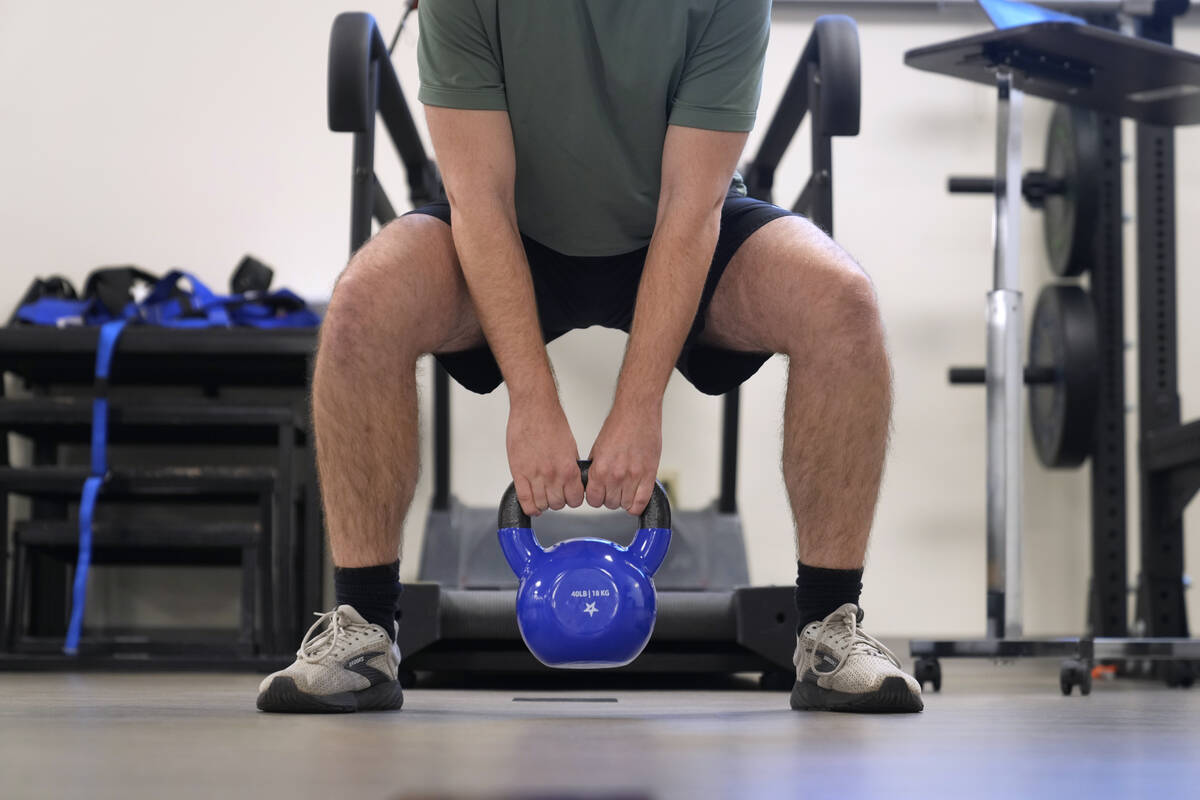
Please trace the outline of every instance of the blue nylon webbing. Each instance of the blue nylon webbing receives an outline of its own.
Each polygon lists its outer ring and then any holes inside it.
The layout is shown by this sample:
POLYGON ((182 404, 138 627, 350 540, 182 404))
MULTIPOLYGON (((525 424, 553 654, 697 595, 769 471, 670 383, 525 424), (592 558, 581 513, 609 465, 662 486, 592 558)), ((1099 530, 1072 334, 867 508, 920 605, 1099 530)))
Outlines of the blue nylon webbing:
POLYGON ((72 611, 63 650, 66 655, 77 655, 86 602, 88 569, 90 564, 92 544, 92 519, 98 494, 104 479, 99 476, 93 476, 86 479, 83 490, 79 513, 79 535, 77 565, 74 578, 72 611))
MULTIPOLYGON (((96 503, 107 473, 107 443, 108 399, 106 393, 98 391, 93 401, 91 474, 85 481, 80 502, 78 554, 73 586, 72 611, 63 651, 69 655, 77 654, 86 605, 87 581, 92 549, 92 525, 96 503)), ((115 347, 126 322, 122 320, 105 323, 101 328, 96 354, 95 375, 98 389, 108 382, 115 347)))
POLYGON ((98 397, 93 400, 91 448, 91 476, 103 476, 107 470, 107 449, 108 398, 98 397))

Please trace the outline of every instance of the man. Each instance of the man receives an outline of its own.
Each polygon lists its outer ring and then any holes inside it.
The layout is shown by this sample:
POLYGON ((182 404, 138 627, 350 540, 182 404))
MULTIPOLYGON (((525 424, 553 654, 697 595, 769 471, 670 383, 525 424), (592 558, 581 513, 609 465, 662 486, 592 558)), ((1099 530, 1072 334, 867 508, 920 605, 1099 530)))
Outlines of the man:
POLYGON ((920 688, 889 651, 859 628, 862 568, 885 456, 891 405, 890 369, 872 283, 846 253, 805 219, 746 196, 734 169, 757 111, 770 18, 770 0, 425 0, 420 5, 420 94, 449 202, 418 209, 386 227, 354 256, 334 292, 322 331, 313 381, 313 412, 326 519, 335 571, 337 606, 308 631, 294 665, 263 680, 257 706, 270 711, 346 711, 401 707, 394 625, 400 532, 418 474, 416 359, 431 352, 464 387, 484 393, 505 382, 510 401, 506 443, 512 476, 526 514, 588 503, 640 515, 650 495, 660 458, 663 394, 673 367, 706 394, 723 394, 750 376, 775 352, 790 358, 784 414, 783 475, 795 518, 799 560, 796 598, 800 617, 793 708, 919 712, 920 688), (562 409, 543 342, 590 324, 619 328, 630 334, 610 413, 589 453, 592 463, 586 493, 576 463, 579 451, 562 409))

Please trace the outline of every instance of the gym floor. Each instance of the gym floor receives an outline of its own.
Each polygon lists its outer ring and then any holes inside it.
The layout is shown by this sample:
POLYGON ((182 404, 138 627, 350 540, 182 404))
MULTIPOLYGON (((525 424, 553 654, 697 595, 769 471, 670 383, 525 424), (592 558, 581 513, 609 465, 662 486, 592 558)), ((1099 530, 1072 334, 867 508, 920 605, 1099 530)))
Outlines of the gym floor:
POLYGON ((785 694, 747 690, 661 691, 411 690, 403 712, 331 716, 269 716, 253 709, 257 676, 174 674, 0 674, 0 797, 158 798, 223 797, 302 798, 510 798, 882 797, 1194 797, 1200 782, 1200 690, 1173 690, 1146 681, 1100 683, 1090 697, 1059 695, 1056 664, 1027 662, 1005 666, 944 661, 944 691, 928 695, 925 714, 887 717, 792 712, 785 694))

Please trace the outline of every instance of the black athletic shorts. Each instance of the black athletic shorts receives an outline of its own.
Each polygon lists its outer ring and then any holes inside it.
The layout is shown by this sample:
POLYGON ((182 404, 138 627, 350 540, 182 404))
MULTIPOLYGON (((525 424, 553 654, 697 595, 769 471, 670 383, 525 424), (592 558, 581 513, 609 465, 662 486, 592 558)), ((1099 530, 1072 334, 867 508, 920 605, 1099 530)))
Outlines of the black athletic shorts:
MULTIPOLYGON (((632 321, 637 291, 648 247, 620 255, 593 257, 563 255, 522 234, 522 240, 531 272, 540 324, 546 343, 572 330, 597 325, 629 332, 632 321)), ((694 321, 675 366, 699 391, 717 396, 731 390, 753 375, 772 353, 747 353, 710 346, 699 342, 707 310, 723 272, 737 250, 760 226, 792 212, 759 200, 731 195, 724 200, 719 237, 694 321)), ((459 384, 480 394, 490 392, 502 383, 502 374, 490 348, 486 345, 468 350, 434 355, 437 360, 459 384)), ((441 202, 421 207, 407 213, 429 215, 451 224, 449 203, 441 202)))

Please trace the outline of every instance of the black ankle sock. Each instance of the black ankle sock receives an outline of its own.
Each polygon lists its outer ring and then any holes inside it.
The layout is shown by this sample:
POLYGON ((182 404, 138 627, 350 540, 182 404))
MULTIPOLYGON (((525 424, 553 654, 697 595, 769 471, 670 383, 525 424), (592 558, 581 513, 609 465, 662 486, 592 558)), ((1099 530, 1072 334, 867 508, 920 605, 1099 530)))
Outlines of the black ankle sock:
POLYGON ((821 620, 846 603, 858 604, 862 587, 863 569, 830 569, 810 566, 798 561, 798 574, 796 585, 795 599, 798 612, 798 625, 800 629, 812 622, 821 620))
POLYGON ((391 563, 376 566, 349 568, 335 567, 334 576, 336 604, 349 604, 368 622, 383 627, 390 637, 395 637, 395 618, 401 587, 398 580, 399 560, 391 563))

